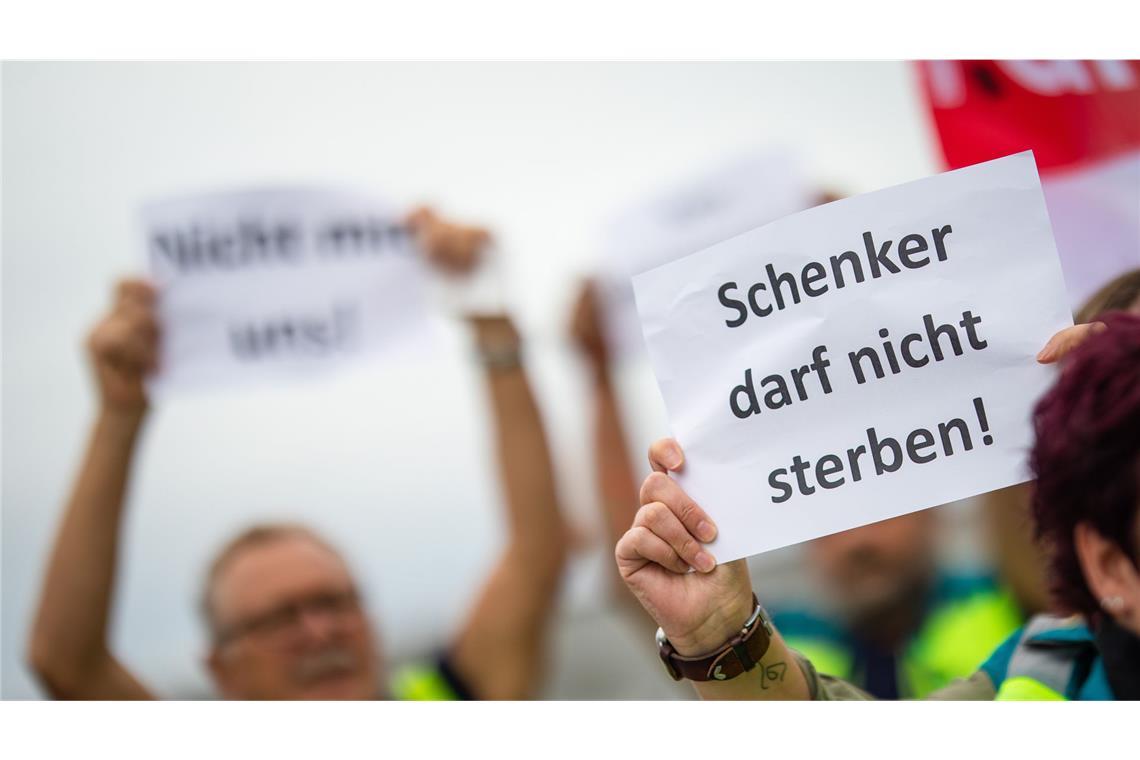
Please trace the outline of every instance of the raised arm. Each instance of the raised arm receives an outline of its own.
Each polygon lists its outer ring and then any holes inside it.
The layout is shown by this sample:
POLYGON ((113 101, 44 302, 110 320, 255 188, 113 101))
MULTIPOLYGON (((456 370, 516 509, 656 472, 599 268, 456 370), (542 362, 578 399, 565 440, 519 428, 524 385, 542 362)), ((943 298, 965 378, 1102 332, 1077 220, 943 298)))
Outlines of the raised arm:
POLYGON ((474 327, 486 368, 486 380, 493 409, 498 467, 506 499, 508 534, 507 545, 493 569, 452 649, 453 666, 480 699, 521 699, 533 697, 542 673, 545 635, 555 602, 566 556, 566 532, 559 513, 550 454, 537 407, 524 372, 517 358, 518 336, 510 322, 504 318, 476 319, 474 327))
POLYGON ((144 699, 152 696, 115 658, 108 648, 107 633, 125 494, 132 457, 147 410, 143 378, 156 364, 158 331, 153 311, 154 293, 143 281, 122 281, 112 311, 92 331, 87 344, 100 395, 100 408, 52 551, 30 641, 29 663, 52 697, 74 699, 144 699))
MULTIPOLYGON (((593 458, 609 545, 613 545, 631 526, 639 505, 637 480, 629 454, 616 393, 610 373, 610 354, 603 335, 601 307, 596 285, 589 281, 582 288, 574 308, 570 329, 572 339, 576 343, 588 365, 592 396, 593 458)), ((633 601, 631 597, 621 588, 621 599, 633 601)), ((621 586, 620 576, 614 575, 615 585, 621 586)))
MULTIPOLYGON (((551 456, 538 408, 520 359, 520 338, 509 318, 501 315, 469 318, 482 363, 493 412, 496 455, 507 508, 507 543, 478 596, 448 655, 453 668, 479 699, 523 699, 533 696, 540 682, 546 634, 567 555, 566 529, 559 511, 551 456)), ((459 272, 476 264, 469 247, 483 245, 487 233, 451 224, 420 214, 416 231, 432 258, 444 268, 459 272)))

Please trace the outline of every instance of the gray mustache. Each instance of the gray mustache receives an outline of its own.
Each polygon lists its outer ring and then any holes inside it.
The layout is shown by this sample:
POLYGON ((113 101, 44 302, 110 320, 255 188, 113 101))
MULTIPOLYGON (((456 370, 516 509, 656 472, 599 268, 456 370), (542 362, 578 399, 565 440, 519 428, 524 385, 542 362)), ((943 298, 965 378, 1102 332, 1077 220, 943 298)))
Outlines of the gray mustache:
POLYGON ((349 651, 339 647, 322 650, 304 657, 297 663, 294 674, 299 681, 307 683, 319 680, 325 677, 354 670, 358 665, 358 659, 349 651))

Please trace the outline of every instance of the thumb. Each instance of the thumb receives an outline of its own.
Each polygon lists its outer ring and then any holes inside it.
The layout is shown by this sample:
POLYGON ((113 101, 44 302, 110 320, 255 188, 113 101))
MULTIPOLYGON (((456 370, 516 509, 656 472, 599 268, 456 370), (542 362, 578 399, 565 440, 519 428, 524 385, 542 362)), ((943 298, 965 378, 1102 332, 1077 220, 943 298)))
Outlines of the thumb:
POLYGON ((683 451, 677 442, 672 437, 656 440, 649 448, 649 462, 653 471, 665 473, 680 470, 684 463, 683 451))

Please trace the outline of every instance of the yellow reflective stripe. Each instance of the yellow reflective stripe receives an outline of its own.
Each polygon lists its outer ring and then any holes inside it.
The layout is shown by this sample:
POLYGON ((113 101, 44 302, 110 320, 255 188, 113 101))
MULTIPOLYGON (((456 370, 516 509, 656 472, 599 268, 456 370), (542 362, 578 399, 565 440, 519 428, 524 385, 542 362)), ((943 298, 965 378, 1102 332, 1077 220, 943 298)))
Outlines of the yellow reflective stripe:
POLYGON ((422 667, 408 667, 400 670, 392 680, 392 693, 397 700, 414 701, 451 701, 459 699, 448 683, 438 671, 430 668, 422 667))
POLYGON ((842 647, 837 646, 825 640, 791 636, 785 638, 785 644, 806 657, 819 673, 846 679, 851 678, 852 657, 849 651, 842 647))
POLYGON ((995 701, 1067 701, 1063 695, 1055 691, 1044 684, 1032 678, 1024 676, 1019 676, 1004 680, 995 697, 995 701))
POLYGON ((920 698, 958 678, 965 678, 972 674, 1001 643, 1022 624, 1021 614, 1012 598, 1004 592, 990 591, 972 595, 959 601, 946 604, 932 612, 919 634, 907 649, 903 664, 904 672, 912 693, 907 696, 920 698))

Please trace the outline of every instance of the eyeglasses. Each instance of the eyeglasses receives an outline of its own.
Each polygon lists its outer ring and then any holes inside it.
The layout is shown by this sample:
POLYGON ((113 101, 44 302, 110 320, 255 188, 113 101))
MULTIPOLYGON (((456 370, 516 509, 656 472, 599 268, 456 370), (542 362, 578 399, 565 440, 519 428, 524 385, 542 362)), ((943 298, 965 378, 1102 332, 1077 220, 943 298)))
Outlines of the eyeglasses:
POLYGON ((222 628, 216 635, 217 644, 223 644, 248 636, 283 639, 300 630, 301 622, 308 614, 319 615, 339 620, 360 611, 360 598, 355 588, 343 591, 319 593, 287 602, 265 612, 222 628))

